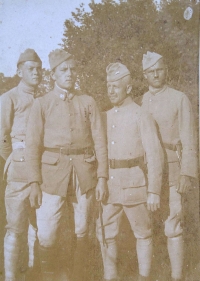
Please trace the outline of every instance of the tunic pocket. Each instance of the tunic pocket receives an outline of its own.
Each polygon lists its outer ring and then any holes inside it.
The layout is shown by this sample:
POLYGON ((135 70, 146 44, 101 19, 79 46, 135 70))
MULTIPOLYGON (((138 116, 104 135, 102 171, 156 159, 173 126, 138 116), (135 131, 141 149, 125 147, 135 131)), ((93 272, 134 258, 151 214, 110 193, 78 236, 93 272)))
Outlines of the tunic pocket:
POLYGON ((24 148, 20 148, 13 151, 11 155, 11 162, 8 169, 7 179, 8 181, 27 182, 27 173, 25 159, 25 150, 24 148))

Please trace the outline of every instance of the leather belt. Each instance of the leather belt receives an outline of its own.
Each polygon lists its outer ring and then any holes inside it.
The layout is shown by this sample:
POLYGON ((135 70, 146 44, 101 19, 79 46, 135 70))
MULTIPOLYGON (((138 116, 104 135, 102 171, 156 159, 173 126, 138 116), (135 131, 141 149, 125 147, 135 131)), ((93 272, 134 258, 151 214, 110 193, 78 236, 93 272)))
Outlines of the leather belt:
POLYGON ((170 150, 177 151, 177 146, 181 146, 181 142, 178 142, 178 143, 174 145, 175 144, 171 144, 163 143, 163 144, 165 148, 170 150))
POLYGON ((88 154, 92 154, 93 156, 94 152, 93 149, 91 147, 83 148, 76 148, 78 149, 72 148, 67 148, 63 147, 57 148, 53 148, 45 147, 44 150, 47 151, 52 152, 59 153, 67 155, 73 155, 88 154))
POLYGON ((112 169, 125 168, 129 168, 137 166, 141 166, 144 165, 144 158, 142 157, 136 157, 138 158, 131 159, 121 160, 113 159, 109 159, 109 167, 112 169))

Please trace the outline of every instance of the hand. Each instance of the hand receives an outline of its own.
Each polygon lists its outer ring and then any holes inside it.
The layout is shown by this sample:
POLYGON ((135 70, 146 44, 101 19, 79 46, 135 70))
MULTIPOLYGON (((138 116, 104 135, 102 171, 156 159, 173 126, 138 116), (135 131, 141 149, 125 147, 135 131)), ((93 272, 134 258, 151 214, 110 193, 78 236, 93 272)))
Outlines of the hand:
POLYGON ((177 184, 177 189, 176 189, 178 193, 182 194, 186 193, 192 188, 192 184, 191 180, 189 176, 181 175, 179 179, 178 186, 177 184))
POLYGON ((107 179, 105 178, 99 178, 98 181, 96 188, 96 199, 97 201, 101 201, 105 200, 108 194, 107 179))
POLYGON ((40 207, 42 203, 42 192, 38 183, 34 182, 35 183, 31 183, 31 190, 29 198, 30 202, 32 208, 36 208, 36 209, 40 208, 40 207))
POLYGON ((153 212, 157 210, 159 207, 160 209, 160 196, 157 194, 152 193, 148 193, 147 204, 147 208, 148 210, 153 212))

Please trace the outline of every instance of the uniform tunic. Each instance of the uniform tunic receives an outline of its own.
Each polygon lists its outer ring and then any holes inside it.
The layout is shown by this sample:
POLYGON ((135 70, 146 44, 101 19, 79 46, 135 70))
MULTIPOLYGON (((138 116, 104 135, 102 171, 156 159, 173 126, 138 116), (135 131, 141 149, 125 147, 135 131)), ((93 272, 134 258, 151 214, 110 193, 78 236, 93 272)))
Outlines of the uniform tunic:
MULTIPOLYGON (((126 168, 119 168, 113 169, 110 165, 109 170, 109 180, 108 182, 109 196, 107 204, 103 205, 103 221, 106 240, 115 239, 119 232, 123 212, 125 212, 135 236, 137 238, 145 239, 151 236, 151 224, 150 215, 146 206, 147 196, 147 192, 154 193, 160 195, 162 180, 162 158, 163 160, 162 149, 158 137, 154 121, 148 113, 143 112, 139 106, 133 102, 131 98, 127 97, 121 106, 113 108, 107 112, 107 128, 108 150, 108 155, 109 159, 122 160, 135 159, 139 157, 142 159, 142 165, 126 168), (148 175, 144 162, 146 157, 148 175)), ((101 224, 99 218, 97 221, 97 236, 100 242, 102 242, 101 224)))
POLYGON ((154 122, 150 115, 142 111, 140 107, 132 101, 130 97, 126 99, 124 106, 116 107, 107 112, 107 126, 108 148, 108 155, 109 159, 134 159, 141 156, 144 162, 146 157, 148 172, 148 180, 144 168, 144 167, 138 166, 127 168, 113 169, 109 168, 109 180, 108 184, 109 188, 109 203, 119 203, 125 205, 131 205, 146 202, 147 194, 147 187, 149 192, 150 192, 160 195, 162 176, 162 150, 158 139, 154 122))
POLYGON ((5 201, 7 217, 7 228, 17 233, 22 233, 26 228, 28 220, 28 213, 27 209, 29 205, 30 186, 28 186, 28 177, 27 179, 28 172, 25 160, 25 147, 27 123, 31 108, 35 97, 37 96, 33 88, 28 86, 22 81, 21 81, 18 86, 3 94, 0 99, 1 103, 0 145, 0 154, 5 160, 7 159, 5 166, 5 172, 7 172, 7 182, 8 182, 5 193, 5 201))
POLYGON ((142 104, 142 108, 153 116, 156 122, 159 136, 165 152, 164 154, 165 168, 163 181, 164 195, 163 199, 166 203, 163 205, 161 200, 161 208, 164 207, 162 211, 165 217, 165 212, 169 215, 165 223, 165 234, 169 237, 174 237, 179 235, 183 232, 181 220, 182 220, 182 210, 181 195, 175 191, 176 189, 180 175, 184 175, 196 178, 197 176, 197 156, 196 135, 193 114, 191 105, 187 97, 184 93, 178 91, 167 86, 164 86, 162 90, 154 95, 149 90, 143 97, 142 104), (182 152, 181 163, 179 163, 178 154, 176 150, 176 144, 180 144, 181 142, 182 152), (167 186, 170 186, 169 195, 167 195, 165 190, 167 186), (169 203, 166 202, 166 197, 168 197, 169 203), (175 148, 171 150, 170 146, 175 148))
POLYGON ((36 100, 34 104, 30 115, 27 141, 28 145, 27 158, 29 169, 29 182, 37 182, 42 183, 42 190, 51 194, 56 194, 60 196, 66 196, 71 173, 73 165, 78 176, 81 190, 83 194, 88 190, 95 187, 97 182, 97 177, 108 177, 107 166, 107 156, 106 139, 99 111, 93 98, 89 96, 76 94, 72 95, 71 99, 66 98, 62 99, 60 97, 64 92, 55 86, 54 90, 45 96, 36 100), (91 148, 93 152, 77 155, 63 155, 60 153, 45 151, 45 147, 50 148, 65 148, 74 149, 91 148), (95 156, 99 165, 96 166, 95 156), (41 161, 42 163, 42 171, 41 168, 41 161))

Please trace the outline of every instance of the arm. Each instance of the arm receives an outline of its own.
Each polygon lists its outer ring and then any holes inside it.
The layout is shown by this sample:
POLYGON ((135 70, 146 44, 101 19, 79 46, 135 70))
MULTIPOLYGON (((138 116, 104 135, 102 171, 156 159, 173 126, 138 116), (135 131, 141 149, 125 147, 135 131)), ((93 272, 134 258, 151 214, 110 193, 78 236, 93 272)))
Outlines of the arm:
POLYGON ((197 178, 197 172, 198 174, 197 167, 198 167, 197 160, 197 139, 194 118, 191 104, 186 95, 182 95, 178 110, 179 129, 179 133, 182 146, 181 169, 179 181, 177 188, 178 193, 185 193, 191 188, 192 184, 192 179, 197 178))
POLYGON ((39 99, 36 99, 33 105, 30 113, 28 122, 27 126, 26 143, 26 160, 29 173, 28 176, 28 180, 31 185, 30 202, 32 207, 39 208, 42 202, 42 193, 40 187, 41 182, 42 184, 41 165, 41 156, 43 149, 43 120, 42 111, 39 99))
POLYGON ((1 113, 0 120, 1 120, 0 125, 0 144, 1 142, 0 149, 0 156, 6 160, 11 153, 12 151, 12 146, 11 139, 10 135, 13 123, 14 113, 14 108, 13 103, 8 93, 4 94, 3 94, 0 99, 0 115, 1 113))
POLYGON ((106 131, 102 121, 102 118, 99 111, 97 106, 94 100, 92 98, 90 106, 90 118, 92 137, 93 138, 95 151, 98 164, 97 172, 98 182, 96 189, 96 199, 100 201, 105 199, 107 195, 107 189, 108 167, 108 163, 107 148, 106 131))
POLYGON ((160 196, 162 183, 163 157, 163 151, 158 137, 155 123, 152 117, 149 113, 143 112, 142 111, 140 123, 140 127, 142 142, 146 155, 148 171, 148 194, 147 205, 148 209, 152 211, 156 211, 160 206, 160 196))

